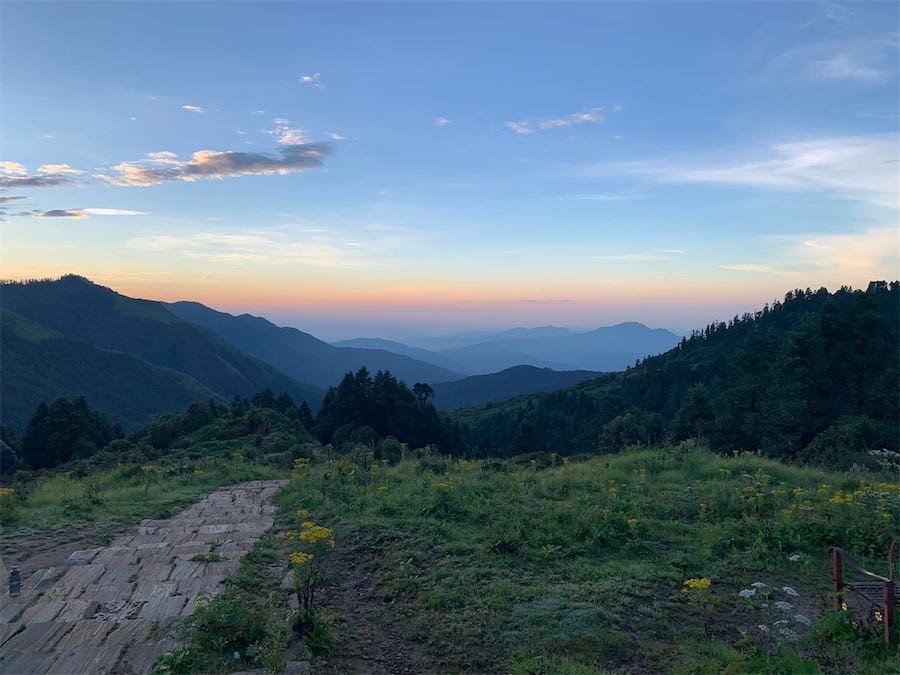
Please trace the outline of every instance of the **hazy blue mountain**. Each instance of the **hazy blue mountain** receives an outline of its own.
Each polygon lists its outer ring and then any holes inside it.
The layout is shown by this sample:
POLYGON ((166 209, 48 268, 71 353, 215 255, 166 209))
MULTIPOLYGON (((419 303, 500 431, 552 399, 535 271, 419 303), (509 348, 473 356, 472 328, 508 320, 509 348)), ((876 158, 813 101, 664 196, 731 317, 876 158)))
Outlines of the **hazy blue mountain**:
POLYGON ((626 322, 585 332, 566 335, 539 337, 520 337, 498 341, 497 345, 510 350, 525 353, 537 359, 549 362, 563 361, 574 364, 578 368, 601 371, 612 371, 623 370, 634 364, 637 359, 666 352, 679 343, 681 337, 666 329, 652 329, 638 322, 626 322))
POLYGON ((475 345, 486 342, 496 342, 507 339, 537 337, 556 337, 573 334, 572 330, 566 328, 553 326, 545 326, 543 327, 529 328, 519 327, 502 331, 469 331, 447 336, 411 338, 405 342, 412 346, 432 351, 456 349, 475 345))
POLYGON ((374 373, 381 370, 390 371, 394 376, 410 385, 420 382, 432 383, 462 378, 463 374, 386 350, 347 348, 334 346, 298 329, 278 326, 263 318, 245 314, 237 316, 214 310, 196 302, 179 302, 166 305, 172 312, 182 319, 204 327, 254 356, 301 380, 322 387, 336 385, 348 371, 355 371, 364 366, 374 373))
POLYGON ((473 373, 460 364, 434 351, 409 346, 400 342, 379 338, 356 338, 331 343, 336 347, 370 349, 377 349, 403 355, 453 371, 468 375, 473 373))
POLYGON ((296 400, 319 406, 323 393, 244 353, 207 330, 177 318, 160 303, 129 298, 78 276, 66 276, 58 280, 2 284, 2 300, 4 311, 2 350, 4 419, 16 424, 25 422, 40 401, 49 401, 59 396, 84 394, 91 404, 130 428, 161 412, 182 409, 189 401, 213 398, 225 400, 237 395, 250 396, 265 388, 288 393, 296 400))
POLYGON ((600 376, 601 373, 581 370, 569 371, 557 371, 547 368, 538 368, 522 364, 496 373, 472 376, 451 382, 434 384, 435 404, 438 409, 445 410, 484 405, 488 403, 504 401, 517 396, 534 393, 555 391, 600 376))
POLYGON ((477 344, 455 349, 448 349, 438 352, 443 356, 459 363, 470 371, 479 374, 495 373, 517 365, 528 365, 540 368, 552 368, 558 370, 568 370, 577 369, 568 361, 550 361, 539 358, 520 350, 514 350, 502 345, 491 342, 483 342, 477 344))

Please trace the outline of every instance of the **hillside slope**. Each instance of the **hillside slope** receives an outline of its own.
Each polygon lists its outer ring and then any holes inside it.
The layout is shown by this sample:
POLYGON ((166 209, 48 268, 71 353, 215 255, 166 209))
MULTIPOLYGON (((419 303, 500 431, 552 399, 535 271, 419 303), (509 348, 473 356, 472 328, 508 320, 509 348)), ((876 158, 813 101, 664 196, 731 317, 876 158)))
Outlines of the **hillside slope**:
MULTIPOLYGON (((129 354, 157 367, 179 372, 199 383, 198 398, 208 398, 209 390, 222 397, 250 396, 264 389, 288 393, 297 401, 304 400, 314 406, 320 404, 322 392, 285 375, 268 364, 249 356, 205 329, 179 319, 158 302, 130 298, 71 274, 57 280, 22 283, 4 283, 0 289, 4 308, 66 338, 66 342, 54 347, 77 350, 70 357, 75 364, 86 353, 84 346, 129 354)), ((147 371, 134 366, 122 376, 139 378, 126 383, 129 390, 138 391, 142 386, 139 374, 147 371)), ((21 361, 26 370, 40 368, 38 361, 21 361)), ((46 400, 52 396, 50 389, 42 393, 35 389, 35 394, 46 400)), ((131 405, 130 400, 122 403, 125 410, 131 405)), ((102 409, 98 402, 90 401, 102 409)))
POLYGON ((335 347, 375 350, 382 350, 402 355, 459 373, 467 375, 474 374, 462 365, 434 351, 410 346, 400 342, 379 338, 355 338, 353 339, 343 340, 332 343, 335 347))
POLYGON ((550 369, 523 365, 510 368, 497 373, 473 376, 450 382, 440 383, 433 386, 435 394, 435 406, 440 410, 450 410, 502 401, 525 394, 558 390, 598 376, 600 373, 580 370, 570 371, 557 371, 550 369))
POLYGON ((193 401, 224 398, 188 375, 154 365, 134 355, 123 352, 103 349, 72 340, 5 309, 2 314, 2 360, 0 364, 0 396, 3 422, 22 431, 40 402, 82 396, 128 430, 136 428, 157 414, 181 409, 193 401))
POLYGON ((252 355, 303 381, 322 387, 338 384, 346 373, 365 367, 372 372, 389 371, 395 376, 411 385, 417 382, 429 383, 457 379, 463 375, 441 367, 382 350, 343 348, 333 346, 295 328, 280 327, 263 318, 247 314, 236 316, 214 310, 196 302, 179 302, 166 305, 177 317, 208 329, 252 355))
POLYGON ((703 437, 716 451, 759 450, 769 455, 832 462, 838 465, 867 460, 864 451, 883 447, 897 450, 900 397, 898 390, 898 356, 900 346, 900 283, 873 282, 865 292, 844 288, 831 295, 824 289, 792 292, 771 307, 699 330, 670 352, 649 359, 622 373, 614 373, 555 392, 520 397, 495 407, 457 411, 455 419, 469 428, 468 443, 483 454, 513 454, 537 450, 566 453, 615 450, 630 444, 703 437))

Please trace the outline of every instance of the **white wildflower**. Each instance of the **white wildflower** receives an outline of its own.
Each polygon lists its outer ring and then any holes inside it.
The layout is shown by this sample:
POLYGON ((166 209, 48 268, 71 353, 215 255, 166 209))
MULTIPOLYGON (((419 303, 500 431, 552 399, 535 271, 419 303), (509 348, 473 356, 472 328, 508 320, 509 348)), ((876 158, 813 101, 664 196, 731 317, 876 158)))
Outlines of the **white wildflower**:
POLYGON ((796 642, 799 637, 796 632, 789 628, 783 628, 779 630, 779 633, 789 641, 792 642, 796 642))
POLYGON ((739 597, 746 599, 750 599, 756 595, 756 589, 744 589, 739 592, 739 597))
POLYGON ((788 611, 792 609, 793 609, 793 607, 790 603, 782 601, 780 601, 775 603, 775 606, 779 609, 784 611, 788 611))
POLYGON ((777 627, 781 627, 786 626, 790 624, 790 621, 785 619, 780 619, 782 620, 774 621, 773 626, 777 627))
POLYGON ((793 588, 788 586, 784 586, 782 590, 789 596, 794 597, 799 597, 799 593, 794 589, 793 588))
POLYGON ((798 614, 793 617, 796 622, 806 626, 811 626, 811 620, 803 615, 798 614))
POLYGON ((769 627, 763 624, 761 624, 757 626, 757 627, 760 632, 764 634, 769 634, 769 627))
POLYGON ((793 554, 788 557, 788 561, 793 562, 799 562, 801 557, 800 554, 793 554))
POLYGON ((768 587, 766 586, 768 585, 763 582, 759 581, 751 583, 751 586, 758 589, 768 587))

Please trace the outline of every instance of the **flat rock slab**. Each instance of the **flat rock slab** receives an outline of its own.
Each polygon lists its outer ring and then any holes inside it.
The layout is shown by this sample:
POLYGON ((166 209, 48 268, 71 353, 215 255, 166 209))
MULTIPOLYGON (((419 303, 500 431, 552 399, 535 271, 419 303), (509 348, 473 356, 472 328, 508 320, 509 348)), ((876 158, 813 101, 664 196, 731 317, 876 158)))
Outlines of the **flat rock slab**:
POLYGON ((175 640, 162 637, 160 629, 177 618, 188 616, 203 598, 223 591, 225 579, 236 570, 240 559, 273 524, 275 508, 270 499, 286 481, 254 481, 217 490, 169 520, 145 520, 131 533, 118 538, 106 547, 73 552, 63 567, 34 570, 23 569, 23 591, 15 598, 0 594, 0 674, 15 673, 38 675, 53 673, 129 674, 148 673, 158 655, 180 646, 175 640), (226 560, 212 563, 193 561, 194 556, 215 552, 226 560))

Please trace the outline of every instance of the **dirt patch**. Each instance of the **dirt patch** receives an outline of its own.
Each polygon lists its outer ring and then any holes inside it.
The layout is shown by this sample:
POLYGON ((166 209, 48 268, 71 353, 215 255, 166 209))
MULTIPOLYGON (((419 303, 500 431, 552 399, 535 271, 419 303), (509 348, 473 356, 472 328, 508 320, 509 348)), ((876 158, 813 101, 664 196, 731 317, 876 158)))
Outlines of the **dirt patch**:
POLYGON ((437 672, 437 667, 422 645, 410 639, 402 625, 389 621, 381 610, 384 605, 384 594, 380 589, 375 570, 359 562, 366 557, 355 551, 351 554, 335 554, 329 566, 330 581, 323 589, 323 608, 326 613, 336 615, 338 619, 334 624, 335 650, 325 665, 317 671, 325 673, 387 673, 396 674, 437 672))

